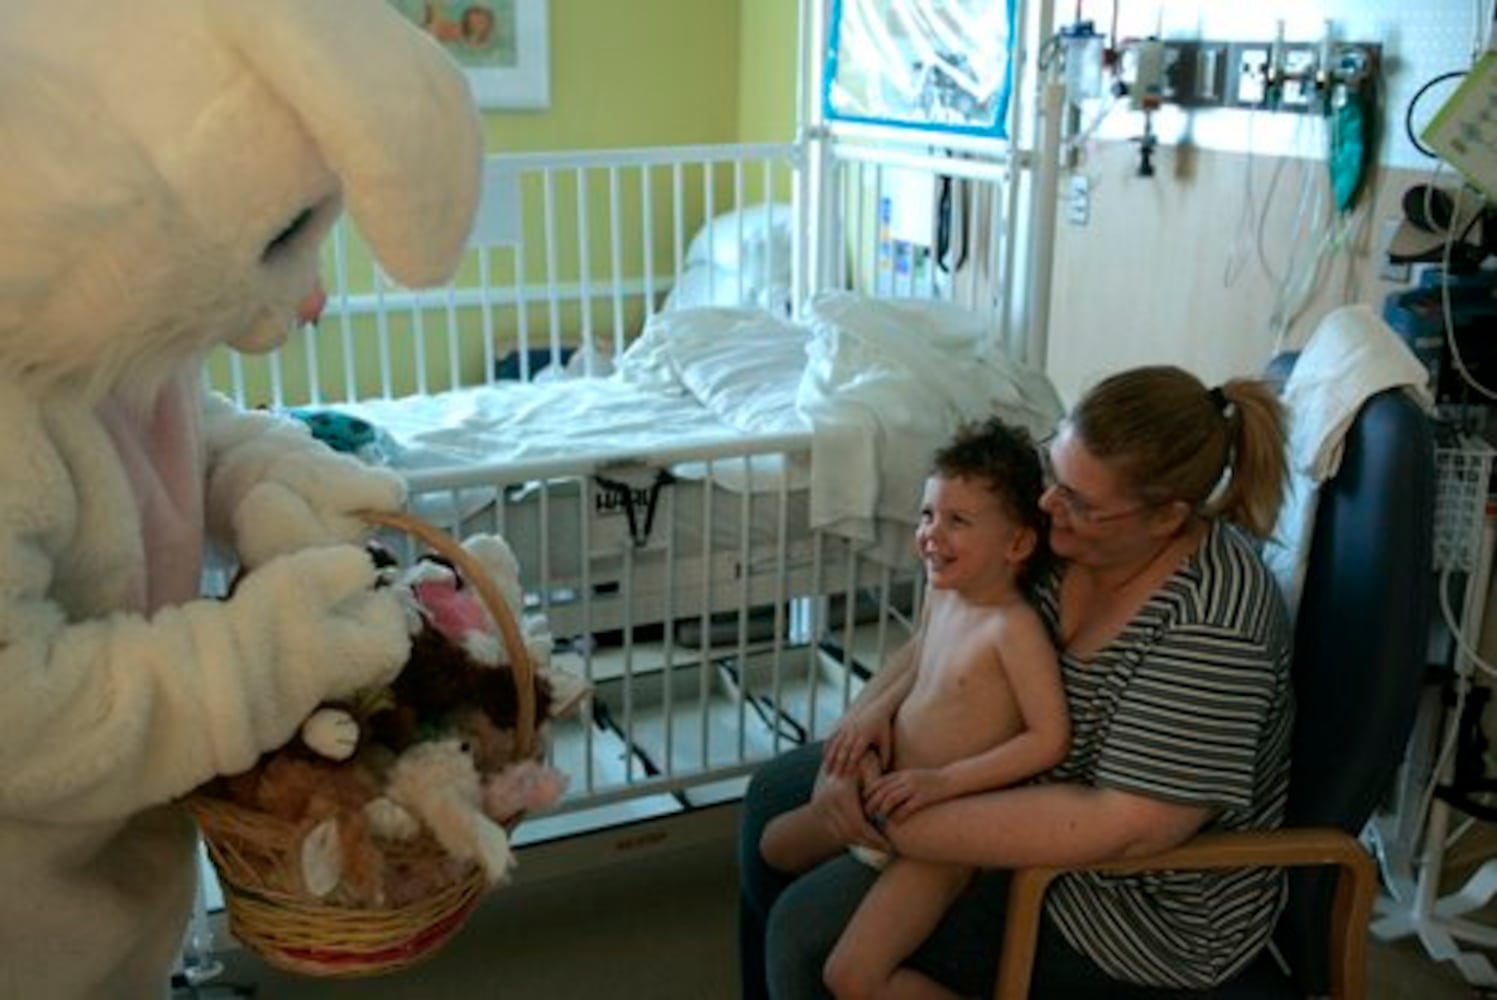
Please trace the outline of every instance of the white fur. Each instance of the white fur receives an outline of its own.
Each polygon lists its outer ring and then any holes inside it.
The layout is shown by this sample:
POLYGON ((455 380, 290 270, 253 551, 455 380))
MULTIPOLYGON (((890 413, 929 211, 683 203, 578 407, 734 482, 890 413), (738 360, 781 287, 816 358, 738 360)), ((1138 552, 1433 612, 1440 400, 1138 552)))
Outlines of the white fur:
POLYGON ((386 791, 389 799, 419 817, 444 848, 454 857, 479 862, 491 884, 502 881, 516 862, 505 829, 486 817, 482 807, 482 782, 471 756, 455 738, 415 744, 401 755, 392 769, 386 791))
POLYGON ((282 552, 357 534, 356 505, 398 506, 399 484, 341 462, 286 425, 206 397, 200 420, 183 419, 142 450, 159 469, 202 469, 201 497, 189 487, 179 524, 193 537, 200 514, 217 542, 246 545, 256 566, 229 601, 147 604, 146 505, 97 402, 107 399, 143 430, 162 389, 197 377, 202 356, 223 344, 259 351, 279 344, 319 287, 319 242, 344 203, 387 274, 408 285, 436 283, 455 267, 471 222, 481 170, 482 130, 460 69, 384 0, 5 0, 0 9, 0 466, 0 679, 0 885, 0 994, 30 997, 150 996, 162 991, 189 912, 195 852, 190 826, 176 801, 214 773, 242 770, 288 737, 319 701, 389 677, 409 650, 403 609, 392 594, 372 592, 373 568, 356 547, 282 552), (304 214, 307 220, 289 240, 275 239, 304 214))
POLYGON ((324 707, 312 713, 300 728, 300 737, 307 747, 326 759, 337 761, 349 760, 358 748, 360 729, 357 719, 345 709, 333 707, 324 707))
POLYGON ((11 370, 46 384, 61 380, 96 395, 125 381, 150 389, 185 359, 226 341, 266 350, 289 334, 293 309, 315 286, 319 243, 344 197, 389 274, 409 284, 431 284, 449 273, 467 236, 480 177, 481 135, 461 77, 426 38, 402 25, 389 4, 352 0, 187 3, 173 0, 10 0, 0 7, 0 142, 8 159, 0 197, 0 351, 11 370), (262 261, 266 245, 302 210, 319 206, 313 222, 287 253, 262 261))
POLYGON ((500 591, 513 615, 518 619, 524 612, 519 563, 507 541, 497 534, 484 533, 470 536, 463 540, 462 547, 489 575, 500 591))

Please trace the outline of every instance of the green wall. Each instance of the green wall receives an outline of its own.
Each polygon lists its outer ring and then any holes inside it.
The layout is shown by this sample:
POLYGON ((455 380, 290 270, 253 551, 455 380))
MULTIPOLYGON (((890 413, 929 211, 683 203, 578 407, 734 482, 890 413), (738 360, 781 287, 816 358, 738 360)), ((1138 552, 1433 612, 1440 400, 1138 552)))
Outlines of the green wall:
POLYGON ((551 107, 544 111, 489 112, 486 116, 490 151, 523 151, 733 142, 737 140, 740 0, 552 0, 549 4, 551 48, 551 107))
POLYGON ((798 45, 798 0, 739 0, 738 140, 752 142, 785 142, 794 140, 797 120, 795 107, 798 45))
POLYGON ((550 0, 552 106, 545 112, 489 112, 486 117, 490 150, 514 151, 733 142, 788 141, 794 139, 799 0, 550 0))
MULTIPOLYGON (((491 153, 793 140, 795 128, 797 0, 550 0, 551 105, 542 111, 486 111, 487 148, 491 153)), ((302 403, 308 398, 309 355, 314 356, 325 399, 338 399, 349 374, 340 368, 341 328, 331 316, 309 346, 299 332, 284 351, 284 380, 276 392, 266 358, 243 358, 239 374, 251 403, 302 403)), ((429 336, 416 333, 417 315, 407 310, 391 316, 387 329, 394 391, 415 392, 417 367, 426 368, 432 388, 447 388, 452 367, 440 332, 446 319, 437 309, 419 317, 429 336)), ((360 346, 355 380, 361 393, 381 390, 380 361, 373 323, 365 316, 351 324, 360 346)), ((462 330, 461 382, 481 380, 484 356, 481 318, 477 310, 463 309, 458 320, 462 330)), ((512 343, 516 317, 512 310, 490 316, 500 356, 512 343)), ((236 379, 222 351, 209 362, 214 384, 229 389, 236 379)), ((563 306, 564 343, 576 343, 580 312, 577 303, 563 306)), ((540 235, 527 231, 530 281, 539 275, 540 235)), ((532 344, 545 343, 543 306, 529 311, 532 344)), ((575 245, 560 247, 564 281, 575 277, 575 245)), ((654 273, 670 273, 669 246, 663 239, 656 247, 654 273)), ((607 272, 602 241, 592 247, 595 278, 607 272)), ((605 232, 601 192, 592 201, 595 233, 605 232)), ((608 330, 607 303, 594 303, 594 329, 608 330)), ((719 210, 730 202, 726 173, 716 178, 719 210)), ((632 249, 623 270, 636 278, 643 264, 632 249)), ((565 177, 557 200, 563 207, 574 203, 565 177)), ((507 258, 495 259, 497 281, 511 273, 507 258)), ((636 328, 644 303, 632 302, 628 322, 636 328)), ((351 242, 350 257, 364 265, 368 252, 351 242)), ((788 178, 776 178, 776 196, 788 197, 788 178)), ((352 280, 354 290, 367 291, 371 280, 363 275, 352 280)), ((457 282, 471 287, 475 275, 465 272, 457 282)), ((657 194, 656 213, 664 209, 664 189, 657 194)), ((539 191, 526 189, 524 198, 537 202, 539 191)), ((750 191, 750 202, 763 195, 750 191)))

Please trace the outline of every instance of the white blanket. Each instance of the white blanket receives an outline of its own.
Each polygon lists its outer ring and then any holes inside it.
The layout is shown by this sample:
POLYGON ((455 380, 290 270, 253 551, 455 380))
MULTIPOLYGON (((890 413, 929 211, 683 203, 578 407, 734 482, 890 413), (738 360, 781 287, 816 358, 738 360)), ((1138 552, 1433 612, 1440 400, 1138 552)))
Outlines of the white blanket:
MULTIPOLYGON (((813 299, 802 322, 794 323, 755 309, 702 307, 657 313, 609 377, 500 385, 392 401, 377 400, 336 407, 370 422, 387 436, 391 465, 409 471, 457 465, 506 464, 533 458, 648 453, 684 442, 729 441, 751 436, 812 432, 811 468, 782 468, 769 460, 753 462, 752 489, 773 489, 785 474, 792 489, 811 483, 811 527, 842 533, 860 542, 875 541, 879 519, 913 525, 932 453, 962 422, 995 414, 1026 427, 1038 438, 1053 429, 1062 409, 1049 380, 989 349, 986 324, 977 314, 950 304, 921 300, 890 301, 837 291, 813 299)), ((724 466, 713 479, 734 489, 745 475, 724 466)), ((695 477, 701 470, 677 466, 676 474, 695 477)))
POLYGON ((932 455, 963 422, 995 415, 1027 428, 1037 439, 1052 431, 1063 410, 1049 379, 990 349, 987 321, 971 310, 939 301, 877 299, 850 292, 824 292, 811 300, 798 324, 754 310, 726 308, 683 309, 656 315, 620 363, 620 377, 667 392, 685 389, 719 419, 749 434, 809 427, 813 433, 811 473, 811 525, 866 543, 877 539, 880 520, 913 525, 932 455))
POLYGON ((812 523, 861 540, 873 539, 875 520, 883 518, 914 524, 932 455, 962 423, 994 415, 1026 428, 1037 440, 1051 432, 1062 415, 1061 401, 1047 378, 990 348, 988 322, 976 313, 948 303, 928 300, 881 300, 845 292, 827 292, 811 300, 805 318, 810 329, 809 362, 799 387, 798 407, 814 426, 812 523))
POLYGON ((423 396, 337 405, 335 409, 365 419, 380 431, 388 464, 406 473, 458 466, 509 465, 528 460, 562 457, 591 458, 624 453, 646 455, 665 446, 691 441, 730 440, 740 436, 739 430, 717 418, 683 390, 668 393, 612 376, 524 383, 510 381, 423 396))
POLYGON ((1302 351, 1282 393, 1289 417, 1289 488, 1273 536, 1265 548, 1265 558, 1283 590, 1291 615, 1296 611, 1302 587, 1321 483, 1334 476, 1340 465, 1345 434, 1366 400, 1384 390, 1401 386, 1424 406, 1429 406, 1428 372, 1403 342, 1366 304, 1335 309, 1321 321, 1302 351))

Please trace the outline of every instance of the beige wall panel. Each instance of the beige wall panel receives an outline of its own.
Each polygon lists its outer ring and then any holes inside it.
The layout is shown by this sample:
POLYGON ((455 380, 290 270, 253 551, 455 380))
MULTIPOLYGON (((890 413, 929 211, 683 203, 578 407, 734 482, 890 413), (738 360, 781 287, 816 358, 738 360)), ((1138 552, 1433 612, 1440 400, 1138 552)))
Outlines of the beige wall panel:
MULTIPOLYGON (((1294 262, 1302 275, 1309 241, 1294 225, 1306 170, 1325 197, 1324 162, 1218 152, 1185 146, 1160 148, 1153 178, 1138 177, 1136 144, 1110 143, 1094 146, 1080 169, 1090 180, 1090 217, 1083 226, 1069 222, 1060 204, 1047 369, 1068 402, 1100 377, 1125 367, 1150 363, 1177 363, 1211 382, 1260 369, 1274 351, 1271 322, 1279 292, 1259 261, 1254 237, 1261 230, 1266 263, 1280 276, 1294 262)), ((1379 304, 1394 286, 1379 279, 1378 247, 1384 219, 1399 217, 1399 200, 1407 185, 1427 179, 1422 173, 1387 169, 1375 176, 1357 226, 1348 233, 1345 249, 1323 261, 1312 296, 1284 339, 1287 347, 1299 346, 1326 311, 1350 301, 1379 304)))

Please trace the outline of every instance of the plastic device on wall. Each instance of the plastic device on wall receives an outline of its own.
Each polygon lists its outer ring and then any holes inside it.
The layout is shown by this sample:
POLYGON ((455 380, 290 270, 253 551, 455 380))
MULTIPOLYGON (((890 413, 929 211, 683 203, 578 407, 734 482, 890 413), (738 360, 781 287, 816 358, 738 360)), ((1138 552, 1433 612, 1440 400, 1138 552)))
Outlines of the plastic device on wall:
POLYGON ((1015 15, 1012 0, 834 0, 825 75, 824 110, 828 119, 1005 138, 1011 86, 1015 15))
POLYGON ((1472 68, 1465 79, 1440 108, 1423 131, 1422 139, 1489 199, 1497 199, 1497 52, 1488 51, 1472 68))

